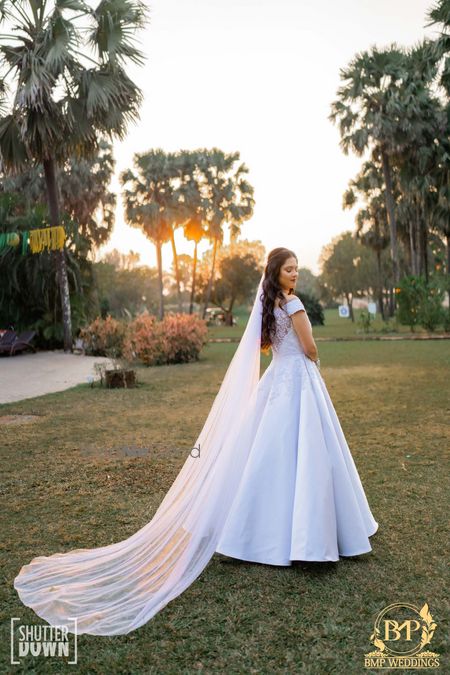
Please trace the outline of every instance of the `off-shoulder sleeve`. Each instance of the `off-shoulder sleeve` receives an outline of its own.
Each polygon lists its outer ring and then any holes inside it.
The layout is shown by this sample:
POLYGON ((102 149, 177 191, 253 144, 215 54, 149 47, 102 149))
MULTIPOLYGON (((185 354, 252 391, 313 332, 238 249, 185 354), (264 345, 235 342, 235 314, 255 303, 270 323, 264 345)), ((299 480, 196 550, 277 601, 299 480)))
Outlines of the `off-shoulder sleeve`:
POLYGON ((293 299, 288 301, 284 306, 288 314, 291 315, 298 311, 302 310, 306 311, 304 306, 300 299, 296 296, 293 299))

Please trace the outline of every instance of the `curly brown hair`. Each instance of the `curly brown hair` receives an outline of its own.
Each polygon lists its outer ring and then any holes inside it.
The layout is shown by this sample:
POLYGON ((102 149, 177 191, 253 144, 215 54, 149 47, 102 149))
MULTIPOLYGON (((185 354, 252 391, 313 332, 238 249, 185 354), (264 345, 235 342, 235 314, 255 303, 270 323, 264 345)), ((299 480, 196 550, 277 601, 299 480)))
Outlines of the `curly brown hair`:
POLYGON ((291 250, 283 247, 279 247, 270 251, 264 273, 264 278, 262 284, 263 291, 262 300, 262 316, 261 339, 261 351, 267 353, 272 343, 273 334, 275 330, 275 321, 274 310, 276 298, 284 299, 283 292, 278 280, 281 267, 288 258, 293 257, 298 261, 297 255, 291 250))

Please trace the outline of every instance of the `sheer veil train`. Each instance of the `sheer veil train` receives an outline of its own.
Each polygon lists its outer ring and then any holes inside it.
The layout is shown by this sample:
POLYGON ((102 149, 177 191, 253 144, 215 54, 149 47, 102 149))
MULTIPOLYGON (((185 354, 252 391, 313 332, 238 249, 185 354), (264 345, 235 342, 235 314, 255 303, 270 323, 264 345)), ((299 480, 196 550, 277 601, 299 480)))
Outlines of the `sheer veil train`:
POLYGON ((49 556, 40 556, 23 566, 14 581, 14 586, 23 603, 52 625, 64 625, 74 633, 72 617, 77 617, 77 634, 108 635, 126 634, 143 625, 172 600, 184 591, 201 573, 214 553, 236 492, 248 455, 252 433, 252 418, 260 372, 260 354, 262 307, 261 301, 263 274, 260 280, 251 313, 244 334, 230 363, 202 430, 179 473, 150 522, 127 539, 114 544, 92 549, 78 549, 49 556))

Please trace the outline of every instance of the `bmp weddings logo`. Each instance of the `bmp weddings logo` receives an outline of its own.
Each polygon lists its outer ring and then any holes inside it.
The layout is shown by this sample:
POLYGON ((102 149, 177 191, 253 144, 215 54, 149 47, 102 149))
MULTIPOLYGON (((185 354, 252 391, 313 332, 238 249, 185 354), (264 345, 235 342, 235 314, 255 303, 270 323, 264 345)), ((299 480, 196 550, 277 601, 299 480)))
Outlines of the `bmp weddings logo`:
POLYGON ((437 625, 433 619, 426 602, 420 610, 415 606, 408 603, 395 603, 383 608, 376 618, 373 632, 369 639, 377 649, 365 654, 365 667, 373 669, 381 668, 398 669, 439 668, 439 654, 423 649, 430 643, 437 625))
POLYGON ((67 626, 63 625, 53 626, 46 624, 45 625, 21 624, 18 616, 11 618, 11 665, 17 665, 22 663, 20 659, 26 657, 54 657, 67 659, 66 664, 77 664, 77 618, 69 618, 69 621, 74 621, 73 630, 73 643, 67 626))

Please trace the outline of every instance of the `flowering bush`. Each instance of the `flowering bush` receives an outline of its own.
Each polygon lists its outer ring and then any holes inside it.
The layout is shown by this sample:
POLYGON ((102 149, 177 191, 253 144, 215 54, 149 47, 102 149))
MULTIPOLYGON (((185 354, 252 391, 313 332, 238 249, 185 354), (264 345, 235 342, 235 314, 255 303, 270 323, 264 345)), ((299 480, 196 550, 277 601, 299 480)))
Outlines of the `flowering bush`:
POLYGON ((98 356, 113 356, 120 357, 122 354, 123 341, 126 330, 126 325, 108 315, 105 319, 98 317, 88 326, 80 330, 80 337, 83 341, 86 354, 98 356))
POLYGON ((207 340, 207 332, 206 322, 193 315, 175 314, 167 314, 161 322, 157 321, 153 315, 144 314, 139 316, 129 324, 123 347, 124 356, 129 360, 139 360, 149 366, 185 362, 198 359, 201 349, 207 340))
POLYGON ((163 337, 158 329, 158 324, 154 316, 149 314, 142 314, 129 323, 127 333, 124 339, 123 350, 124 356, 130 361, 139 359, 147 365, 155 365, 165 362, 160 358, 163 351, 163 337))
POLYGON ((208 331, 205 321, 196 316, 184 314, 168 314, 161 323, 161 327, 164 334, 164 349, 165 363, 174 363, 187 362, 193 360, 197 360, 202 347, 206 344, 208 331))

